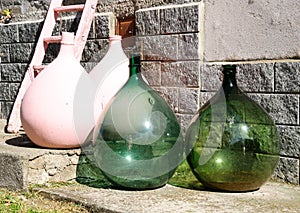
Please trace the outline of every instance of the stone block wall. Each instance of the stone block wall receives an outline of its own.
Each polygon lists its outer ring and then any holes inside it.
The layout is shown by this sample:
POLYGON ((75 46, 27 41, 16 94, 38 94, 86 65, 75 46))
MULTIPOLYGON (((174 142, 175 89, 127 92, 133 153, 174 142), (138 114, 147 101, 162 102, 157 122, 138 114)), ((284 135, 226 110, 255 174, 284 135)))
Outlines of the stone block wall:
MULTIPOLYGON (((143 57, 142 69, 150 85, 160 93, 168 102, 178 117, 184 133, 194 113, 219 89, 222 78, 221 73, 221 65, 225 63, 236 63, 238 67, 238 84, 248 95, 262 105, 273 118, 277 125, 281 139, 281 158, 273 179, 299 185, 300 149, 300 80, 299 76, 300 58, 299 54, 300 28, 298 8, 300 3, 294 0, 284 2, 279 0, 270 1, 206 0, 142 1, 117 0, 99 2, 98 11, 113 12, 116 17, 135 15, 136 23, 136 40, 141 49, 143 57)), ((0 25, 0 51, 3 55, 0 70, 1 77, 0 84, 1 91, 0 96, 0 118, 6 119, 10 111, 22 77, 30 60, 41 25, 40 21, 29 22, 6 25, 0 25)), ((108 45, 108 36, 111 32, 110 28, 112 13, 96 15, 82 59, 82 64, 89 70, 103 55, 108 45)), ((58 50, 58 44, 49 48, 45 62, 51 62, 58 50)), ((64 26, 69 26, 67 19, 64 26)))
POLYGON ((201 2, 143 9, 137 10, 136 15, 137 36, 143 51, 143 67, 145 76, 153 87, 166 99, 178 116, 184 132, 193 115, 219 88, 222 80, 221 65, 227 63, 235 63, 238 67, 238 83, 241 89, 262 106, 272 117, 276 123, 281 139, 280 161, 273 177, 275 180, 299 184, 300 148, 299 136, 300 132, 299 108, 300 104, 300 85, 299 34, 300 26, 296 26, 298 21, 296 9, 299 3, 295 1, 282 3, 281 1, 259 1, 219 1, 207 0, 201 2), (287 28, 288 23, 295 28, 287 28))

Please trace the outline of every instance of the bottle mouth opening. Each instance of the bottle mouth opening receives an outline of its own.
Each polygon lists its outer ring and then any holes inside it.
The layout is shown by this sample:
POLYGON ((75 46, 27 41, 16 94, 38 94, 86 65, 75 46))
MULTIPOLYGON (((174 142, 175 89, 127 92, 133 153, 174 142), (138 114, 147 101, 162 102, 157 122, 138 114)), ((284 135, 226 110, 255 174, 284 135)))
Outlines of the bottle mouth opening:
POLYGON ((236 72, 236 65, 232 65, 231 64, 227 65, 223 65, 222 67, 223 71, 222 69, 223 74, 235 74, 236 72))

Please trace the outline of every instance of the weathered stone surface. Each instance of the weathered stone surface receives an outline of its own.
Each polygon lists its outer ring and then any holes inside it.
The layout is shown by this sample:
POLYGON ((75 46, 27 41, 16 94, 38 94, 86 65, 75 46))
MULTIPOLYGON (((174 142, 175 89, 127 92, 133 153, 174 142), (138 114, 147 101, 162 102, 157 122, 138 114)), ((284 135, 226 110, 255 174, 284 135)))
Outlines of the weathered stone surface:
POLYGON ((0 115, 0 119, 6 119, 8 118, 10 113, 13 106, 13 102, 4 101, 0 101, 0 110, 1 108, 0 115))
POLYGON ((103 58, 107 51, 109 47, 109 43, 108 39, 96 39, 98 40, 91 41, 87 41, 82 56, 82 61, 89 62, 101 62, 99 61, 103 58))
POLYGON ((26 72, 27 64, 16 63, 12 63, 10 64, 0 64, 1 81, 4 82, 21 82, 25 72, 26 72))
POLYGON ((215 95, 216 92, 200 92, 199 104, 200 108, 215 95))
POLYGON ((6 153, 8 154, 2 154, 1 152, 0 157, 0 187, 6 187, 13 190, 18 190, 27 187, 26 178, 26 171, 25 167, 26 163, 23 159, 13 155, 6 153))
POLYGON ((300 156, 300 142, 299 144, 300 138, 300 127, 298 126, 278 126, 278 130, 280 137, 281 145, 281 149, 280 154, 284 156, 292 157, 296 157, 299 158, 300 156))
POLYGON ((274 63, 259 63, 257 64, 244 64, 238 65, 237 70, 238 72, 237 77, 238 85, 239 83, 241 89, 245 92, 273 92, 274 90, 274 63))
POLYGON ((18 40, 17 25, 15 24, 11 25, 0 25, 0 44, 7 44, 11 43, 18 42, 18 40))
POLYGON ((179 93, 177 88, 163 88, 165 87, 155 88, 154 86, 154 88, 158 93, 160 96, 164 98, 167 103, 168 103, 172 110, 176 113, 178 113, 179 109, 179 105, 178 101, 179 93))
POLYGON ((179 61, 181 62, 167 63, 162 63, 161 73, 162 85, 163 86, 175 87, 173 86, 181 87, 198 87, 199 85, 198 79, 199 73, 199 62, 195 61, 179 61))
MULTIPOLYGON (((256 64, 237 64, 237 73, 236 77, 237 79, 237 83, 240 89, 245 92, 274 92, 274 63, 260 63, 256 64)), ((218 64, 204 64, 201 68, 201 89, 204 91, 215 91, 219 89, 221 85, 222 79, 222 65, 218 64)))
POLYGON ((205 15, 204 19, 205 25, 204 52, 206 61, 220 61, 224 60, 229 61, 243 60, 264 59, 299 58, 300 51, 299 47, 300 33, 299 14, 300 2, 296 0, 287 1, 275 0, 271 1, 267 0, 255 1, 225 0, 221 1, 217 0, 204 0, 205 10, 205 15))
POLYGON ((279 163, 274 173, 273 178, 274 178, 278 181, 281 181, 286 183, 299 184, 299 159, 289 158, 281 157, 279 161, 279 163))
POLYGON ((60 44, 52 43, 50 43, 47 48, 46 51, 43 62, 43 64, 50 63, 56 58, 59 52, 60 48, 60 44))
POLYGON ((220 88, 222 79, 223 78, 221 69, 221 65, 211 64, 202 64, 204 65, 200 66, 200 71, 201 91, 216 91, 220 88))
POLYGON ((102 15, 104 14, 99 14, 95 16, 94 21, 95 38, 98 39, 103 38, 107 38, 110 36, 108 35, 114 34, 115 30, 114 16, 113 13, 108 13, 110 14, 102 15))
POLYGON ((6 63, 10 62, 10 49, 8 44, 1 44, 0 42, 0 53, 1 63, 6 63))
POLYGON ((142 62, 142 66, 141 67, 142 73, 146 79, 148 81, 149 85, 154 86, 160 86, 161 84, 161 63, 159 62, 142 62))
POLYGON ((156 36, 147 36, 139 38, 142 43, 143 47, 143 59, 146 60, 177 60, 178 55, 177 52, 178 40, 178 36, 176 35, 158 35, 156 36))
POLYGON ((21 43, 25 43, 27 42, 29 43, 33 43, 37 42, 38 36, 39 38, 40 31, 42 27, 43 23, 41 22, 33 22, 29 23, 26 23, 18 24, 19 42, 21 43))
POLYGON ((137 36, 146 35, 155 35, 160 34, 160 24, 159 11, 158 9, 154 9, 152 10, 138 10, 136 13, 136 34, 137 36))
POLYGON ((33 45, 30 43, 13 43, 15 44, 11 44, 9 48, 10 48, 10 62, 21 63, 27 63, 30 59, 33 49, 33 45))
POLYGON ((199 21, 200 13, 199 4, 188 6, 186 5, 177 7, 173 7, 165 8, 160 10, 160 19, 161 25, 160 29, 162 34, 179 33, 194 32, 198 32, 199 21))
POLYGON ((179 114, 178 117, 178 119, 180 123, 181 127, 181 131, 183 135, 184 136, 185 136, 187 129, 194 115, 188 114, 179 114))
POLYGON ((275 63, 275 86, 276 84, 275 91, 278 92, 285 92, 296 93, 294 92, 300 93, 300 62, 283 62, 281 63, 275 63))
POLYGON ((287 94, 248 94, 248 95, 264 108, 270 115, 277 124, 298 124, 299 101, 299 100, 297 95, 287 94))
POLYGON ((10 83, 9 87, 10 91, 10 99, 7 101, 14 101, 18 93, 19 87, 20 87, 20 83, 10 83))
POLYGON ((188 114, 195 114, 196 112, 198 107, 199 91, 198 89, 180 88, 179 91, 179 113, 188 114))
POLYGON ((10 84, 8 83, 4 83, 0 82, 0 100, 3 101, 9 101, 10 99, 10 84))
POLYGON ((191 34, 179 34, 178 45, 178 59, 181 60, 194 60, 201 59, 200 50, 200 37, 199 33, 195 33, 191 34))

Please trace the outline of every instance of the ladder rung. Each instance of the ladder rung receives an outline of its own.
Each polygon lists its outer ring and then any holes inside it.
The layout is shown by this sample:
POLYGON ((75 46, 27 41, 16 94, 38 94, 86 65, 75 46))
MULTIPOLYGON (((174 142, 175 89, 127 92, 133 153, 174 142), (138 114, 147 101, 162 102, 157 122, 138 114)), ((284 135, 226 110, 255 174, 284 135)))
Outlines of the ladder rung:
POLYGON ((45 37, 44 40, 45 43, 60 43, 61 41, 61 36, 51 36, 49 37, 45 37))
POLYGON ((71 5, 58 7, 54 8, 54 11, 58 13, 61 12, 72 12, 83 11, 84 7, 84 4, 79 4, 77 5, 71 5))
POLYGON ((46 66, 44 65, 34 65, 33 67, 34 71, 36 71, 38 73, 43 70, 46 66))

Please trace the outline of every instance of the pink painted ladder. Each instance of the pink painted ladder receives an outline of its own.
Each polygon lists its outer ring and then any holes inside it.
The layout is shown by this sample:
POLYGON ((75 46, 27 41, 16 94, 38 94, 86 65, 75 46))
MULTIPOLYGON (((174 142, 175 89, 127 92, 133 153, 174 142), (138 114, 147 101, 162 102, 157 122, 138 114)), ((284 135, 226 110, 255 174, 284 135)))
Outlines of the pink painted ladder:
POLYGON ((42 64, 48 44, 51 43, 59 43, 62 37, 58 36, 51 36, 56 23, 57 18, 59 13, 64 12, 75 12, 82 11, 81 17, 75 38, 75 55, 79 62, 90 30, 91 24, 93 20, 94 15, 97 4, 97 0, 86 0, 85 4, 62 6, 63 0, 52 0, 49 7, 45 21, 36 46, 35 51, 30 64, 26 72, 20 88, 16 99, 14 103, 12 111, 9 118, 7 128, 7 132, 13 133, 17 133, 20 129, 21 125, 20 112, 21 103, 25 93, 27 89, 30 85, 34 78, 34 72, 42 70, 44 67, 42 64))

